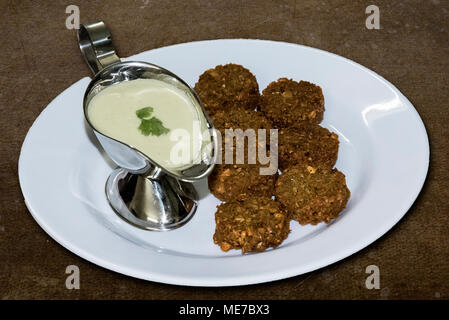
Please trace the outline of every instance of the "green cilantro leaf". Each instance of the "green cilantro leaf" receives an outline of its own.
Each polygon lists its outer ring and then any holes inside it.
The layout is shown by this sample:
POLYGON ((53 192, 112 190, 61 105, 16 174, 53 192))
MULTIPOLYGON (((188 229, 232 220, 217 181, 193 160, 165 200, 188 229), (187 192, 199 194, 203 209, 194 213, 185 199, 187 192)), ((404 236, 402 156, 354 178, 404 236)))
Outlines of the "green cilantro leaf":
POLYGON ((164 127, 161 120, 157 118, 153 117, 149 119, 142 119, 140 126, 138 128, 141 132, 143 135, 147 136, 151 135, 158 136, 168 133, 170 131, 169 129, 164 127))
POLYGON ((149 118, 154 110, 152 107, 145 107, 136 111, 136 114, 138 118, 142 119, 149 118))

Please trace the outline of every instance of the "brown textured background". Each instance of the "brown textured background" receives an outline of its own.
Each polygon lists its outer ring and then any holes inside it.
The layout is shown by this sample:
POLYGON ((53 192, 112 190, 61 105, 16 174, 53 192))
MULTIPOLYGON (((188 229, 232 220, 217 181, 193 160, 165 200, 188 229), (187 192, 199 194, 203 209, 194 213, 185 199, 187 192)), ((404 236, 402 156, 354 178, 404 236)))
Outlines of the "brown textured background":
POLYGON ((449 1, 445 0, 387 0, 348 0, 222 1, 179 0, 175 1, 136 0, 131 1, 17 1, 1 0, 0 5, 0 80, 0 206, 0 299, 37 298, 121 298, 174 299, 178 298, 287 299, 346 298, 395 299, 402 298, 447 299, 449 295, 449 184, 448 180, 449 146, 448 114, 449 110, 448 87, 449 53, 449 1), (404 219, 385 236, 357 254, 323 269, 304 275, 267 284, 230 288, 191 288, 141 281, 100 268, 76 256, 56 243, 39 228, 25 207, 17 179, 17 164, 21 145, 28 129, 38 115, 53 98, 70 85, 90 73, 79 52, 74 31, 65 29, 65 7, 70 4, 78 5, 81 12, 81 23, 102 18, 111 30, 119 56, 127 56, 158 47, 196 40, 227 38, 253 38, 279 40, 302 44, 326 50, 347 57, 379 73, 398 87, 416 107, 426 125, 431 145, 431 161, 427 181, 419 197, 404 219), (377 264, 381 272, 381 290, 367 290, 364 286, 366 265, 377 264), (379 6, 381 13, 381 30, 366 30, 365 25, 365 9, 370 3, 379 6), (81 290, 65 289, 65 267, 71 264, 79 265, 81 273, 81 290))

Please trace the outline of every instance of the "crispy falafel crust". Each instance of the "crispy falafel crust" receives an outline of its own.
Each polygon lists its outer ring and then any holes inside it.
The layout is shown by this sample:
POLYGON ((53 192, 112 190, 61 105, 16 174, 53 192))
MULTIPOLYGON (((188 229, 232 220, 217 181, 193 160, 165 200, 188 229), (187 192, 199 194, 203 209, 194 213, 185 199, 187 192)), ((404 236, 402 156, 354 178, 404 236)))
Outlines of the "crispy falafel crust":
POLYGON ((248 129, 253 129, 257 133, 257 129, 271 129, 273 126, 270 120, 269 120, 261 113, 253 110, 240 108, 232 108, 228 110, 220 110, 211 115, 211 118, 215 128, 221 132, 224 136, 224 129, 236 129, 238 128, 244 131, 248 129))
MULTIPOLYGON (((244 149, 245 159, 245 163, 248 163, 248 139, 243 136, 237 139, 238 134, 236 129, 241 129, 244 136, 247 129, 253 129, 257 142, 257 147, 261 147, 268 151, 270 129, 272 128, 271 122, 258 112, 241 108, 234 108, 227 112, 219 111, 212 116, 214 127, 221 135, 222 164, 223 162, 224 164, 225 148, 233 149, 234 159, 236 154, 237 144, 244 149), (258 129, 265 129, 268 137, 266 139, 264 145, 258 137, 258 129), (226 129, 230 129, 234 130, 234 135, 226 135, 226 129)), ((256 160, 257 153, 250 156, 255 160, 256 160)), ((257 152, 257 148, 253 150, 257 152)))
POLYGON ((243 200, 256 195, 263 195, 271 197, 274 192, 274 187, 277 175, 277 173, 273 175, 260 175, 259 168, 262 166, 255 164, 224 164, 220 165, 216 165, 213 172, 208 179, 209 188, 212 194, 221 201, 243 200))
POLYGON ((346 185, 345 175, 336 169, 297 165, 286 169, 279 177, 276 182, 275 193, 276 198, 290 214, 291 218, 303 225, 308 224, 314 225, 323 222, 329 223, 333 219, 344 209, 350 196, 350 192, 346 185))
POLYGON ((260 109, 273 124, 280 128, 295 126, 303 122, 317 124, 321 122, 323 118, 324 109, 324 97, 320 87, 307 81, 303 81, 297 82, 293 80, 285 78, 281 78, 276 81, 269 84, 263 91, 260 100, 260 109))
POLYGON ((289 233, 289 219, 287 214, 281 210, 279 203, 266 197, 256 197, 242 202, 236 201, 225 203, 218 206, 215 216, 216 226, 215 233, 213 237, 214 243, 220 246, 223 251, 227 251, 231 249, 241 249, 243 254, 244 252, 263 251, 270 247, 277 247, 286 239, 289 233))
POLYGON ((212 69, 206 70, 200 77, 194 88, 201 100, 207 112, 212 115, 219 110, 228 110, 235 107, 241 107, 253 110, 258 106, 260 97, 258 84, 255 76, 247 69, 240 65, 234 64, 227 64, 225 65, 219 65, 212 69))
POLYGON ((287 128, 279 130, 278 143, 279 166, 282 171, 290 166, 298 164, 333 168, 337 160, 339 144, 338 135, 318 125, 305 124, 297 128, 287 128))
POLYGON ((244 152, 244 164, 236 164, 236 141, 225 136, 225 129, 241 129, 244 131, 248 129, 254 129, 256 134, 258 129, 267 129, 271 128, 271 122, 257 112, 252 110, 246 110, 242 108, 234 108, 227 112, 219 111, 212 116, 215 128, 222 134, 222 164, 217 164, 213 172, 209 177, 209 188, 212 194, 222 201, 242 200, 254 195, 259 194, 271 196, 273 194, 276 175, 260 175, 259 168, 268 166, 259 164, 261 163, 249 164, 248 151, 245 139, 244 152), (234 163, 230 164, 224 164, 225 158, 225 146, 232 148, 234 156, 234 163))

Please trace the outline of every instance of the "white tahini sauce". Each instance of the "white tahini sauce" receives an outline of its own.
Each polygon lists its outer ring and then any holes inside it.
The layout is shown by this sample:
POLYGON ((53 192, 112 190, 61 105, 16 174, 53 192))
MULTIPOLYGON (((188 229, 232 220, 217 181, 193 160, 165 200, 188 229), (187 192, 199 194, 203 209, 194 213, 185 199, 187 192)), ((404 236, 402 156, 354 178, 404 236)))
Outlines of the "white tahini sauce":
POLYGON ((92 126, 100 133, 132 146, 165 168, 179 168, 188 166, 201 157, 203 141, 203 132, 206 127, 204 118, 201 112, 196 108, 195 103, 184 91, 168 83, 154 79, 139 79, 117 83, 106 88, 93 97, 87 108, 87 116, 92 126), (148 106, 154 109, 151 116, 161 120, 164 127, 170 130, 168 133, 157 136, 152 135, 144 136, 138 128, 142 120, 136 115, 136 111, 148 106), (183 156, 182 160, 178 157, 173 160, 171 154, 174 147, 179 149, 180 144, 189 150, 188 154, 183 156), (181 129, 186 131, 181 131, 175 129, 181 129), (193 129, 196 124, 197 128, 193 129))

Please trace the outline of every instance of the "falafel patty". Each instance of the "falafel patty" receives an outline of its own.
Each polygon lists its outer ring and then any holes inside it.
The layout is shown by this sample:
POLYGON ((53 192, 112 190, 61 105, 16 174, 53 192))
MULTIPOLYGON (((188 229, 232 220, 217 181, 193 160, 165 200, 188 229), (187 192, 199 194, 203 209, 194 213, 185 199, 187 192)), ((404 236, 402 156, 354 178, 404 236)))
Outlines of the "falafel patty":
POLYGON ((241 249, 243 254, 244 252, 263 251, 270 247, 277 247, 286 239, 289 233, 289 219, 286 213, 282 211, 279 203, 266 197, 257 197, 242 201, 235 201, 222 204, 218 206, 215 215, 216 226, 215 233, 213 237, 214 243, 220 246, 223 251, 227 251, 231 249, 241 249))
POLYGON ((258 129, 266 129, 268 130, 272 128, 272 123, 261 113, 253 110, 240 108, 232 108, 228 110, 219 110, 212 115, 211 114, 211 118, 215 128, 221 132, 224 136, 224 129, 236 129, 238 128, 244 131, 248 129, 253 129, 257 132, 258 129))
MULTIPOLYGON (((258 112, 241 108, 234 108, 227 112, 219 111, 212 116, 214 128, 219 131, 221 135, 222 151, 222 163, 224 163, 224 157, 225 147, 229 148, 233 148, 235 157, 237 144, 243 144, 239 147, 244 147, 245 159, 245 163, 247 163, 248 153, 248 139, 244 137, 237 139, 238 133, 234 131, 234 135, 226 136, 226 129, 241 129, 243 134, 244 134, 246 130, 250 129, 254 130, 255 137, 257 140, 257 146, 263 147, 268 150, 267 146, 269 145, 269 131, 272 126, 270 121, 258 112), (265 129, 267 136, 264 144, 263 145, 258 136, 258 129, 265 129)), ((255 153, 251 156, 256 159, 257 153, 255 153)), ((257 148, 253 150, 257 152, 257 148)))
POLYGON ((338 135, 318 125, 308 125, 303 125, 298 128, 287 128, 279 130, 278 143, 279 166, 282 171, 290 166, 298 164, 333 168, 337 160, 339 144, 338 135))
POLYGON ((206 70, 200 77, 194 88, 201 100, 207 112, 212 115, 219 110, 229 110, 236 107, 241 107, 253 110, 258 106, 260 94, 258 84, 254 75, 247 69, 240 65, 234 64, 227 64, 225 65, 219 65, 212 69, 206 70))
POLYGON ((314 225, 323 222, 329 223, 333 219, 344 209, 350 196, 350 192, 346 185, 345 175, 336 169, 307 166, 298 166, 291 166, 283 172, 277 180, 275 190, 276 199, 282 204, 289 213, 291 218, 303 225, 308 224, 314 225))
POLYGON ((273 196, 275 182, 277 175, 277 173, 273 175, 260 175, 259 168, 262 166, 258 164, 222 164, 220 165, 216 165, 208 180, 209 189, 214 196, 220 200, 228 202, 235 200, 243 200, 256 195, 263 195, 269 197, 273 196))
POLYGON ((293 80, 285 78, 281 78, 276 81, 269 84, 263 91, 260 100, 260 109, 274 124, 280 128, 295 126, 303 122, 317 124, 321 122, 323 118, 324 109, 324 97, 320 87, 312 83, 305 81, 297 82, 293 80))
MULTIPOLYGON (((252 110, 247 110, 240 108, 235 108, 228 111, 230 112, 219 111, 213 117, 214 127, 222 134, 222 148, 221 152, 222 158, 222 164, 217 164, 209 178, 209 188, 212 194, 222 201, 231 201, 237 199, 241 200, 246 198, 255 194, 259 194, 270 196, 273 194, 276 175, 260 175, 259 169, 264 166, 269 166, 260 164, 257 160, 256 154, 251 154, 251 160, 256 160, 255 164, 249 164, 248 148, 247 139, 240 140, 225 136, 225 129, 240 129, 244 131, 248 129, 254 129, 256 134, 258 129, 270 129, 271 123, 257 112, 252 110), (244 160, 244 164, 237 164, 237 143, 243 143, 244 160), (233 162, 225 164, 225 147, 233 151, 233 162)), ((264 147, 268 150, 267 145, 263 146, 258 142, 257 148, 264 147)))

